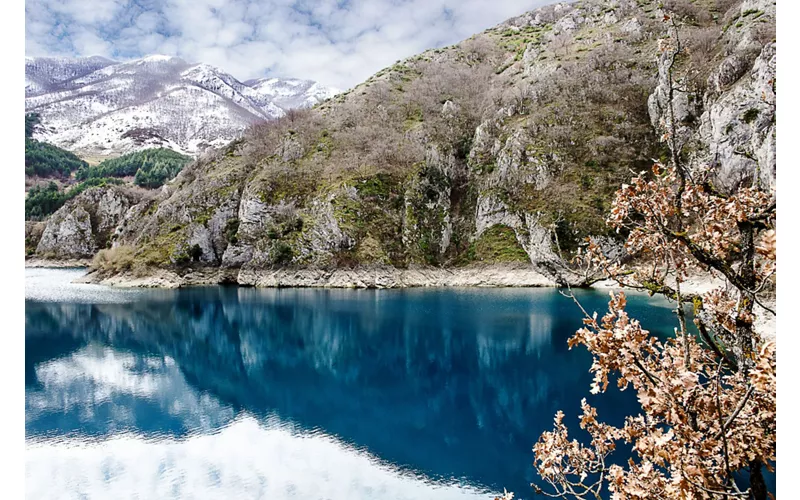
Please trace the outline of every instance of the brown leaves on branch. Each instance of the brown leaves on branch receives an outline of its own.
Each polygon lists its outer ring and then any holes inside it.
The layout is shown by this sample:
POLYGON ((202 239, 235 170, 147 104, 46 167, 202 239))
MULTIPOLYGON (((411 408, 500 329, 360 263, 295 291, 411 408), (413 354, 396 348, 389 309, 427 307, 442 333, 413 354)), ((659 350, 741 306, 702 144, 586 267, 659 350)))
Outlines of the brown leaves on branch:
POLYGON ((641 406, 641 414, 628 416, 621 429, 598 422, 596 410, 582 400, 581 428, 592 438, 589 446, 570 438, 561 412, 557 413, 554 430, 543 434, 534 448, 537 470, 553 491, 536 490, 548 496, 578 498, 602 498, 603 487, 616 499, 686 498, 699 499, 749 497, 733 481, 734 473, 774 463, 776 442, 775 343, 763 345, 752 329, 757 317, 753 305, 776 270, 775 204, 773 195, 745 186, 726 197, 714 192, 702 178, 695 182, 679 175, 675 168, 655 164, 651 174, 642 173, 617 191, 607 224, 627 233, 626 248, 629 254, 651 263, 647 268, 633 270, 609 260, 593 245, 580 257, 585 265, 596 266, 620 284, 664 294, 677 303, 680 312, 685 299, 680 287, 693 269, 717 269, 730 284, 695 298, 696 324, 704 334, 704 344, 688 333, 682 316, 674 338, 659 340, 625 313, 625 294, 611 295, 608 314, 584 318, 584 326, 569 341, 570 348, 583 345, 593 354, 591 394, 605 392, 614 376, 620 389, 633 388, 641 406), (619 446, 630 447, 633 456, 625 466, 606 462, 610 453, 619 446))
POLYGON ((628 270, 624 265, 610 262, 594 245, 581 258, 585 264, 596 266, 621 284, 662 293, 684 306, 680 286, 693 268, 718 269, 732 286, 711 290, 695 299, 696 323, 705 335, 703 344, 687 332, 683 320, 674 338, 660 340, 627 315, 625 294, 611 294, 608 314, 584 318, 584 326, 569 341, 570 348, 582 345, 593 355, 591 394, 606 392, 613 377, 621 390, 633 388, 641 406, 641 414, 628 416, 621 429, 598 422, 596 410, 582 400, 581 427, 591 439, 589 446, 570 438, 561 411, 556 416, 554 430, 544 433, 534 448, 537 470, 553 491, 536 490, 552 497, 601 498, 604 486, 617 499, 686 498, 699 499, 748 497, 733 481, 734 473, 774 462, 776 442, 775 343, 763 345, 751 327, 756 319, 753 304, 766 281, 775 274, 774 197, 757 189, 744 187, 726 197, 713 192, 706 183, 682 179, 675 169, 655 164, 651 174, 642 173, 617 192, 608 222, 611 227, 627 233, 626 249, 630 254, 651 262, 647 269, 628 270), (610 453, 620 446, 631 449, 633 456, 625 466, 606 462, 610 453), (727 359, 729 347, 737 360, 727 359))
MULTIPOLYGON (((697 182, 687 182, 683 191, 679 190, 680 180, 675 168, 654 164, 650 180, 644 171, 617 192, 607 223, 614 229, 630 231, 625 246, 630 254, 649 258, 657 262, 672 261, 677 266, 669 269, 683 279, 692 267, 715 268, 730 278, 735 278, 735 271, 727 265, 739 258, 742 250, 740 245, 742 224, 756 224, 763 226, 774 224, 775 210, 771 195, 755 188, 745 187, 726 197, 714 194, 704 178, 697 182)), ((760 278, 774 271, 775 254, 768 251, 775 248, 775 236, 772 230, 770 239, 764 240, 762 253, 768 262, 758 270, 760 278)))
POLYGON ((607 390, 610 373, 616 374, 619 389, 634 388, 643 413, 627 418, 623 427, 617 428, 598 422, 596 410, 582 400, 581 427, 592 437, 589 447, 570 439, 560 411, 556 416, 554 430, 543 434, 534 448, 537 471, 553 488, 551 495, 584 498, 600 498, 599 481, 604 481, 614 499, 691 498, 717 498, 722 495, 740 495, 732 481, 732 473, 756 461, 769 463, 775 460, 775 343, 766 344, 759 353, 758 361, 747 377, 721 369, 719 360, 708 350, 690 338, 691 360, 688 370, 684 364, 682 340, 674 337, 661 342, 625 313, 625 296, 621 293, 610 297, 609 311, 602 319, 586 318, 584 327, 570 340, 570 346, 583 345, 593 354, 593 394, 607 390), (606 463, 607 455, 623 443, 636 454, 625 467, 606 463))

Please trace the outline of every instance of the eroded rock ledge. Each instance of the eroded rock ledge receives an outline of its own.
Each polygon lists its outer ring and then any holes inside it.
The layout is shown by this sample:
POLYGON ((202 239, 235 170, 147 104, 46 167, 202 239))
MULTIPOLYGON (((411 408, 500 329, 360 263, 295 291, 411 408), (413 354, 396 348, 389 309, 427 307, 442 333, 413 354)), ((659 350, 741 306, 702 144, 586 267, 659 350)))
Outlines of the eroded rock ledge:
POLYGON ((154 269, 145 275, 129 273, 107 276, 97 272, 89 272, 80 282, 101 284, 113 286, 171 288, 199 285, 236 284, 243 286, 270 287, 375 288, 442 287, 456 286, 473 287, 544 287, 557 286, 556 282, 542 274, 531 265, 505 265, 475 266, 456 268, 432 268, 424 267, 401 269, 388 266, 341 269, 241 269, 208 268, 193 270, 180 274, 174 270, 154 269))
POLYGON ((91 266, 91 259, 87 258, 49 259, 34 257, 25 260, 25 268, 83 268, 91 266))

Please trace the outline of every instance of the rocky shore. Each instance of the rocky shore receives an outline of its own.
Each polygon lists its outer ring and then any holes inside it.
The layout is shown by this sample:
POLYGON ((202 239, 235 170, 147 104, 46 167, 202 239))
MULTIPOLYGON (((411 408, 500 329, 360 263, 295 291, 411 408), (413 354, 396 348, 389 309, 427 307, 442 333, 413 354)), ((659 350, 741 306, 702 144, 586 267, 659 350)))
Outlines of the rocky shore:
POLYGON ((92 258, 58 259, 32 258, 25 260, 25 268, 72 268, 89 267, 91 263, 92 258))
MULTIPOLYGON (((522 264, 494 264, 490 265, 449 268, 418 267, 406 269, 400 269, 388 266, 365 267, 349 269, 236 269, 214 268, 187 269, 182 273, 165 269, 153 269, 146 275, 127 273, 107 276, 91 271, 74 282, 119 287, 152 288, 175 288, 193 286, 209 286, 227 284, 268 288, 285 287, 348 288, 376 288, 381 289, 423 287, 555 287, 560 286, 556 281, 540 272, 533 266, 522 264)), ((705 273, 693 276, 683 283, 682 289, 685 294, 701 294, 725 285, 724 279, 719 275, 705 273)), ((25 267, 38 268, 88 267, 90 262, 85 259, 58 260, 28 259, 25 267)), ((758 316, 757 331, 766 338, 776 338, 776 317, 756 304, 758 316)), ((611 279, 595 283, 592 288, 611 291, 621 288, 611 279)), ((775 304, 774 300, 765 305, 774 310, 775 304)))
POLYGON ((156 269, 144 276, 131 273, 107 276, 90 271, 80 282, 113 286, 172 288, 187 286, 225 284, 237 284, 241 286, 270 287, 379 288, 436 287, 463 286, 486 287, 550 287, 557 286, 556 282, 533 267, 522 264, 474 266, 459 268, 443 268, 421 267, 402 269, 386 266, 363 267, 348 269, 238 269, 212 268, 190 269, 180 274, 174 270, 156 269))
MULTIPOLYGON (((543 273, 535 266, 522 263, 505 263, 445 268, 421 266, 414 266, 404 269, 387 266, 367 266, 325 269, 315 268, 275 269, 201 267, 181 270, 153 268, 143 272, 127 272, 111 275, 89 270, 78 282, 121 287, 159 288, 230 284, 258 287, 394 288, 429 287, 554 287, 561 286, 554 278, 543 273)), ((704 273, 692 276, 681 285, 685 294, 701 294, 725 285, 725 280, 717 274, 704 273)), ((26 267, 37 268, 49 268, 90 267, 91 259, 35 259, 26 259, 26 267)), ((592 288, 613 290, 621 288, 612 279, 593 283, 592 288)))

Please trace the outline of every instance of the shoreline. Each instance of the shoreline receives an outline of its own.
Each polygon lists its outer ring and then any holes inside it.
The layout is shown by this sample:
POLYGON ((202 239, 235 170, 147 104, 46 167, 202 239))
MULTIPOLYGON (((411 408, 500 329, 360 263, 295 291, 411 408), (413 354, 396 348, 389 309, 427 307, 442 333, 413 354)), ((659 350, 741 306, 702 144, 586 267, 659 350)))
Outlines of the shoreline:
MULTIPOLYGON (((536 266, 522 263, 504 263, 441 268, 437 267, 417 266, 406 268, 398 268, 390 266, 367 266, 352 268, 315 268, 271 269, 200 267, 196 269, 188 268, 181 272, 171 269, 156 268, 148 269, 145 274, 138 274, 130 271, 113 275, 105 275, 96 271, 89 271, 91 259, 44 259, 36 258, 25 260, 25 268, 86 268, 88 273, 74 282, 79 283, 132 288, 175 288, 193 286, 224 285, 271 288, 287 287, 314 288, 392 288, 438 287, 563 287, 555 279, 542 273, 536 266)), ((726 281, 715 273, 702 273, 691 277, 681 285, 685 294, 701 294, 725 285, 726 281)), ((620 290, 625 289, 609 279, 596 282, 586 288, 620 290)), ((573 287, 580 288, 579 284, 571 283, 573 287)))
MULTIPOLYGON (((124 288, 156 288, 173 289, 183 287, 229 285, 263 288, 305 288, 380 289, 452 287, 499 288, 507 287, 520 288, 557 288, 561 286, 552 278, 548 277, 531 265, 519 264, 496 264, 455 268, 414 267, 402 269, 386 266, 365 267, 348 269, 264 269, 210 268, 188 269, 183 275, 168 269, 152 269, 148 274, 139 276, 130 272, 105 277, 97 272, 89 272, 72 283, 93 284, 124 288)), ((681 287, 685 294, 701 294, 725 285, 725 280, 715 272, 692 275, 681 287)), ((25 262, 25 268, 89 268, 89 259, 48 260, 42 259, 30 259, 25 262)), ((774 339, 776 335, 776 318, 756 304, 758 316, 754 329, 766 339, 774 339)), ((597 290, 625 290, 610 279, 594 283, 589 288, 597 290)), ((771 302, 770 307, 776 306, 771 302)))
POLYGON ((228 284, 249 287, 272 288, 288 287, 307 288, 367 288, 382 289, 428 287, 557 287, 557 283, 532 266, 522 265, 492 265, 458 268, 436 268, 422 267, 403 269, 385 266, 344 269, 241 269, 209 268, 191 269, 181 274, 173 270, 155 269, 142 277, 129 272, 111 276, 104 276, 96 272, 90 272, 76 282, 123 287, 164 288, 228 284))
MULTIPOLYGON (((320 268, 270 269, 203 267, 195 269, 187 268, 182 273, 172 269, 152 268, 144 274, 129 272, 113 275, 105 275, 96 271, 88 271, 92 259, 26 259, 25 268, 86 268, 88 273, 74 282, 118 287, 141 288, 175 288, 193 286, 224 285, 271 288, 285 287, 316 288, 401 288, 428 287, 563 287, 556 280, 540 271, 533 265, 521 263, 504 263, 441 268, 422 266, 399 268, 388 266, 370 266, 328 269, 320 268)), ((703 273, 691 277, 681 285, 685 294, 701 294, 725 285, 725 280, 717 274, 703 273)), ((625 289, 607 278, 585 288, 615 290, 625 289)))
POLYGON ((80 259, 53 259, 33 258, 25 259, 25 268, 88 268, 92 262, 92 258, 80 259))

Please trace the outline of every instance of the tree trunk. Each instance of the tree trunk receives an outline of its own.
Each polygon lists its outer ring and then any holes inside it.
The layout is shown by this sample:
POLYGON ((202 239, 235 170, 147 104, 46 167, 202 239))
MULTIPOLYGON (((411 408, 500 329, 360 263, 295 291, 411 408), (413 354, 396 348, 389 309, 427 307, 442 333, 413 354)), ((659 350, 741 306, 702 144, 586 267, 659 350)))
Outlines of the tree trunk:
POLYGON ((753 225, 750 221, 738 222, 738 228, 740 232, 740 241, 742 256, 739 274, 742 286, 739 291, 741 295, 736 322, 736 337, 734 343, 734 351, 742 374, 746 377, 754 362, 753 352, 754 338, 753 324, 751 319, 754 305, 754 292, 756 288, 755 259, 754 230, 753 225))
POLYGON ((750 484, 751 498, 754 500, 767 500, 767 489, 762 472, 762 463, 757 460, 750 463, 749 467, 750 469, 750 484))

